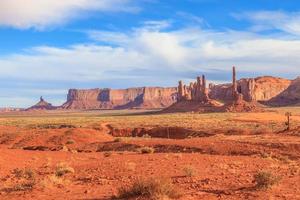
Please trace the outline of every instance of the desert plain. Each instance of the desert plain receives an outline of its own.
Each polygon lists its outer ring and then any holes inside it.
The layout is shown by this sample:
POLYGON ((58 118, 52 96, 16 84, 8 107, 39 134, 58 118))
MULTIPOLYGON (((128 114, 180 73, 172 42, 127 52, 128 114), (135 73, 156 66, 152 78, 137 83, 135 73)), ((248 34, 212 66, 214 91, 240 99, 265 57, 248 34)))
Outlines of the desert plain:
POLYGON ((80 199, 85 200, 134 199, 179 199, 183 200, 206 199, 262 199, 300 199, 300 107, 295 107, 267 108, 262 112, 248 113, 162 113, 152 110, 65 111, 59 110, 49 111, 17 112, 1 113, 0 118, 0 199, 6 200, 11 199, 80 199), (290 130, 287 130, 287 112, 292 112, 290 124, 290 130))

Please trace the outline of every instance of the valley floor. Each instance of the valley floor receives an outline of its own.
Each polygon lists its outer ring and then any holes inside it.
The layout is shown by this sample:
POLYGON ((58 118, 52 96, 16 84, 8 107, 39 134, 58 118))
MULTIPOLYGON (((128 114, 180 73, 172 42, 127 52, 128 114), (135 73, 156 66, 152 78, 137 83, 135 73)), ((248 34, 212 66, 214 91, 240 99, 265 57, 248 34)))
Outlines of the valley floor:
MULTIPOLYGON (((167 179, 180 191, 182 200, 215 199, 300 199, 300 128, 300 108, 276 108, 263 113, 223 113, 201 114, 192 113, 186 114, 161 114, 137 112, 102 111, 57 113, 29 113, 1 114, 0 122, 0 199, 46 199, 91 199, 108 200, 117 195, 120 188, 132 185, 136 180, 150 178, 158 179, 162 178, 167 179), (267 172, 278 178, 277 183, 267 189, 258 189, 255 177, 261 171, 267 172), (285 111, 293 111, 291 131, 285 131, 285 111), (147 129, 146 134, 141 137, 113 137, 112 133, 124 136, 141 129, 147 129), (183 140, 175 130, 186 136, 183 140), (153 137, 157 135, 161 138, 153 137)), ((131 199, 144 199, 139 197, 131 199)))

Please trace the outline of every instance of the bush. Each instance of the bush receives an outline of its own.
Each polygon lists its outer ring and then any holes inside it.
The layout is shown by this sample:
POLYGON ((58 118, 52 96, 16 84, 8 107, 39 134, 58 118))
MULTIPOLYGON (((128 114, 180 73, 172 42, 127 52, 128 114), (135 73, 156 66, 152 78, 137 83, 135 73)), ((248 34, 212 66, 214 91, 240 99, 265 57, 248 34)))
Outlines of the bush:
POLYGON ((155 149, 151 147, 144 147, 140 149, 140 152, 143 154, 150 154, 154 153, 155 149))
POLYGON ((186 177, 193 177, 197 175, 195 168, 191 166, 187 166, 183 168, 183 171, 186 177))
POLYGON ((166 179, 156 179, 152 178, 150 179, 140 179, 133 183, 133 185, 129 187, 121 187, 118 192, 118 196, 114 198, 117 199, 128 199, 132 198, 143 197, 149 199, 156 200, 169 198, 170 199, 176 199, 180 198, 181 195, 178 189, 172 184, 170 180, 166 179))
POLYGON ((65 143, 68 145, 74 144, 76 142, 73 140, 69 140, 65 143))
POLYGON ((55 174, 57 177, 61 177, 65 175, 66 174, 70 173, 74 173, 76 171, 71 167, 70 167, 65 164, 61 164, 63 163, 57 165, 55 174))
POLYGON ((256 188, 259 189, 266 189, 270 188, 279 182, 281 178, 274 175, 270 172, 266 171, 261 171, 254 175, 254 180, 256 183, 256 188))
POLYGON ((116 138, 115 137, 114 142, 119 143, 117 142, 122 142, 122 138, 116 138))
POLYGON ((21 178, 29 180, 35 179, 35 173, 32 169, 26 168, 24 170, 20 169, 16 168, 18 169, 14 169, 13 171, 13 175, 14 174, 16 178, 21 178))

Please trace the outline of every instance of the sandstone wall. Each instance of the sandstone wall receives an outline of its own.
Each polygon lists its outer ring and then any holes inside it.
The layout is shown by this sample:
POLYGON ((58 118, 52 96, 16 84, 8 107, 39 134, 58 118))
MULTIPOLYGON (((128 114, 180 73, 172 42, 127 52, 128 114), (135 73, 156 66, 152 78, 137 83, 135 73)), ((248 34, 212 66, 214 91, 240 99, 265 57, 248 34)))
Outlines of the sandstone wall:
MULTIPOLYGON (((243 94, 245 101, 268 101, 281 93, 288 88, 291 83, 290 80, 274 77, 266 76, 264 77, 260 77, 253 79, 242 79, 237 82, 237 89, 239 93, 243 94)), ((232 84, 221 84, 219 85, 211 85, 209 89, 209 94, 210 98, 215 99, 226 102, 232 99, 232 84)))
POLYGON ((109 89, 92 89, 84 90, 70 89, 68 95, 66 103, 62 105, 62 109, 119 109, 142 108, 161 108, 169 106, 175 102, 177 98, 177 89, 175 88, 145 87, 139 87, 141 88, 118 89, 119 90, 109 89))
POLYGON ((278 95, 275 97, 271 98, 268 102, 269 105, 274 106, 284 106, 295 105, 299 106, 300 104, 300 77, 292 81, 288 88, 287 88, 278 95))

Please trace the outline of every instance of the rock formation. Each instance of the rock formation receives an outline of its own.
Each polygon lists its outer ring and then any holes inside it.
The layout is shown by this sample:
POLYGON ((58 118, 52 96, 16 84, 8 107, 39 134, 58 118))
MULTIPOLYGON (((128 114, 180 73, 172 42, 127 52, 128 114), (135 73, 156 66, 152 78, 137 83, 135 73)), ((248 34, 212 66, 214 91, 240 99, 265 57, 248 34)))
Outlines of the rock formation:
MULTIPOLYGON (((156 108, 161 108, 166 107, 176 102, 177 98, 177 88, 171 88, 149 87, 140 87, 140 88, 118 89, 120 90, 108 89, 98 89, 82 90, 70 89, 68 95, 67 102, 62 105, 62 109, 120 109, 143 108, 149 109, 156 108)), ((181 93, 184 93, 184 88, 182 88, 181 93)))
POLYGON ((206 79, 204 75, 201 77, 197 77, 197 81, 195 82, 191 82, 189 85, 189 86, 184 85, 182 81, 179 81, 178 90, 178 97, 177 101, 179 102, 188 100, 197 102, 206 103, 210 101, 210 99, 208 93, 208 89, 206 86, 206 79))
POLYGON ((232 84, 221 85, 221 86, 210 84, 208 89, 206 86, 206 78, 203 74, 202 77, 197 77, 197 81, 189 84, 189 86, 183 85, 182 81, 179 82, 178 91, 180 91, 178 94, 178 101, 174 104, 168 108, 164 109, 164 112, 191 112, 189 111, 198 112, 253 112, 264 111, 261 107, 255 100, 255 80, 251 79, 239 81, 237 81, 236 74, 236 69, 234 66, 232 69, 232 84), (225 103, 223 104, 216 100, 220 100, 225 103))
POLYGON ((28 111, 32 111, 37 110, 35 111, 42 110, 53 110, 57 108, 53 106, 51 106, 53 105, 49 103, 44 100, 43 97, 40 97, 40 101, 38 103, 31 107, 25 110, 28 111))
POLYGON ((270 99, 267 103, 268 105, 273 106, 296 106, 300 105, 300 77, 299 77, 294 80, 293 80, 289 86, 278 95, 270 99))
POLYGON ((196 82, 191 82, 188 86, 184 85, 182 81, 179 81, 178 90, 178 95, 177 102, 162 111, 162 112, 166 113, 171 112, 215 112, 222 104, 216 101, 209 98, 209 91, 207 87, 206 80, 206 78, 203 74, 202 77, 197 77, 197 78, 196 82))
MULTIPOLYGON (((257 101, 264 104, 281 93, 288 88, 292 81, 286 79, 268 76, 252 78, 245 78, 240 80, 236 82, 236 88, 235 92, 237 91, 243 95, 245 101, 257 101)), ((225 84, 215 85, 211 84, 209 88, 209 98, 214 99, 224 102, 228 102, 232 100, 232 96, 233 88, 232 84, 225 84)))
MULTIPOLYGON (((243 91, 241 86, 237 84, 236 73, 236 69, 234 66, 232 69, 232 78, 231 97, 231 101, 227 102, 220 110, 220 111, 227 112, 259 112, 263 111, 263 110, 259 104, 254 100, 252 99, 248 99, 248 101, 246 101, 243 93, 241 92, 243 91)), ((253 85, 252 78, 251 81, 247 82, 247 91, 249 91, 253 88, 252 83, 253 85)))

